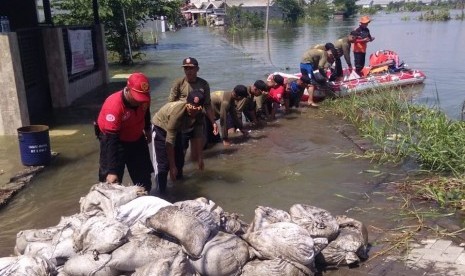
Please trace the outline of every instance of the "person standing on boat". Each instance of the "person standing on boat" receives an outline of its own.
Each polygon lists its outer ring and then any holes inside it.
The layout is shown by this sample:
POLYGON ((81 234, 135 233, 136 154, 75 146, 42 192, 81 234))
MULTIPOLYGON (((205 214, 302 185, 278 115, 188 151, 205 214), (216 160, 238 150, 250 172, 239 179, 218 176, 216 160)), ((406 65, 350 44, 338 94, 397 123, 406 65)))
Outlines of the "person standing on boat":
POLYGON ((100 143, 99 178, 99 182, 116 183, 122 183, 125 167, 126 166, 132 180, 135 185, 143 186, 148 193, 151 189, 151 175, 154 171, 150 157, 149 149, 147 144, 151 142, 150 103, 150 87, 148 78, 143 73, 133 73, 128 78, 126 87, 122 90, 114 93, 106 99, 101 108, 96 124, 96 133, 100 143))
MULTIPOLYGON (((185 76, 175 80, 172 86, 168 99, 169 102, 178 101, 185 101, 189 93, 195 89, 197 89, 205 94, 205 99, 203 109, 209 122, 211 123, 214 134, 218 134, 218 127, 215 121, 213 112, 211 108, 210 90, 209 83, 202 78, 198 77, 199 66, 198 62, 195 58, 190 57, 183 59, 182 65, 185 76)), ((182 146, 176 146, 176 161, 178 174, 177 178, 183 178, 183 169, 185 161, 185 156, 192 133, 190 132, 186 132, 184 133, 178 133, 182 138, 182 146)))
POLYGON ((178 145, 182 147, 182 137, 177 133, 183 133, 187 132, 191 133, 191 159, 197 161, 199 170, 204 170, 203 151, 204 137, 203 139, 204 123, 203 105, 206 99, 204 92, 194 88, 187 96, 185 101, 176 101, 167 103, 152 117, 153 131, 153 166, 155 169, 155 179, 159 193, 164 193, 166 189, 169 174, 171 181, 177 181, 179 173, 175 158, 177 158, 175 149, 178 145))
MULTIPOLYGON (((228 138, 228 129, 231 125, 234 129, 238 128, 246 137, 247 133, 243 128, 242 123, 238 118, 237 113, 243 111, 243 109, 236 109, 236 101, 242 100, 248 96, 247 88, 243 85, 238 85, 234 87, 233 91, 225 92, 227 91, 216 91, 211 94, 211 99, 212 109, 214 112, 216 120, 220 119, 221 131, 221 137, 224 145, 227 146, 231 145, 231 144, 228 138)), ((218 135, 215 135, 210 127, 206 127, 209 142, 215 142, 219 139, 213 137, 218 135)))
POLYGON ((340 38, 334 42, 334 46, 337 52, 337 57, 335 57, 335 71, 336 71, 335 75, 338 79, 339 78, 343 76, 342 64, 341 60, 341 56, 344 56, 344 58, 347 64, 349 71, 353 70, 352 66, 350 54, 351 48, 351 44, 355 42, 357 36, 357 32, 353 30, 350 34, 344 37, 340 38))
POLYGON ((375 38, 371 36, 370 31, 367 26, 371 21, 370 17, 366 16, 361 17, 359 22, 360 24, 353 34, 357 36, 354 42, 354 63, 357 75, 362 75, 362 71, 365 65, 366 51, 367 47, 367 43, 373 41, 375 38))
POLYGON ((313 93, 315 88, 316 82, 321 84, 326 83, 328 79, 325 70, 329 68, 334 61, 334 53, 333 49, 325 50, 310 48, 303 54, 300 65, 300 70, 303 75, 307 75, 311 77, 312 83, 309 87, 308 92, 309 93, 308 104, 311 107, 318 107, 318 104, 314 103, 313 98, 313 93), (314 71, 317 69, 319 73, 318 76, 315 76, 314 71))

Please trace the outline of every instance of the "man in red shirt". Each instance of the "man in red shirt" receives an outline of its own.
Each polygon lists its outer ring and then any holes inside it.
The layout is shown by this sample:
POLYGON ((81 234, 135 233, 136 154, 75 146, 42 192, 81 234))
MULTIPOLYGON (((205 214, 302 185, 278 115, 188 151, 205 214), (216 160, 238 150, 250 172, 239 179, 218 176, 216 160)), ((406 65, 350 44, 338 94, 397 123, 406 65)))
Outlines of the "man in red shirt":
POLYGON ((129 76, 126 87, 122 90, 116 92, 108 97, 103 104, 97 120, 99 132, 98 137, 100 141, 100 155, 99 182, 116 183, 122 183, 125 166, 126 166, 133 182, 136 185, 143 186, 148 193, 151 189, 151 174, 154 172, 147 143, 150 143, 151 139, 150 104, 150 89, 148 77, 141 73, 134 73, 129 76))

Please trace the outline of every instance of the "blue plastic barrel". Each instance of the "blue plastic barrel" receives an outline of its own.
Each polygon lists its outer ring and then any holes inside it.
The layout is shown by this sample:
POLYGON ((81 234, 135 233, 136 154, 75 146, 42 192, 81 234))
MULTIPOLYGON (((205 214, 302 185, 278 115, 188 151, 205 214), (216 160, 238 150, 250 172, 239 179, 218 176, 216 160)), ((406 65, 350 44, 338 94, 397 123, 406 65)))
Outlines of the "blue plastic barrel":
POLYGON ((21 127, 17 129, 22 164, 26 166, 35 166, 48 165, 51 160, 51 154, 49 132, 49 127, 45 125, 32 125, 28 126, 21 127))

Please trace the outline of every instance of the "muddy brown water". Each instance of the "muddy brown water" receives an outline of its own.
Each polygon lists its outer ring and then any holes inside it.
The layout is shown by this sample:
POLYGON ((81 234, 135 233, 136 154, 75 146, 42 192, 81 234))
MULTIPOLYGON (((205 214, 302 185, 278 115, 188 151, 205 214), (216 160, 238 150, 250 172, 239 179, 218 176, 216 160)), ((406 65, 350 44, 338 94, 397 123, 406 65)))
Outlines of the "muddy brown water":
MULTIPOLYGON (((343 123, 340 119, 328 116, 324 109, 300 109, 262 128, 252 130, 248 139, 237 139, 236 144, 228 148, 218 145, 205 151, 205 171, 199 173, 192 162, 186 163, 186 179, 169 186, 168 199, 172 201, 191 199, 201 196, 211 199, 228 211, 242 214, 245 221, 251 221, 257 204, 287 210, 295 203, 311 204, 326 209, 335 215, 346 214, 377 228, 389 227, 394 222, 393 215, 396 204, 386 199, 380 184, 390 180, 389 172, 402 173, 402 168, 378 167, 366 160, 349 157, 340 158, 338 154, 358 150, 357 146, 338 131, 343 123)), ((322 26, 272 27, 268 36, 260 32, 248 33, 241 37, 229 37, 220 29, 188 28, 172 33, 160 34, 160 46, 143 49, 147 60, 132 67, 111 67, 111 76, 140 70, 150 77, 153 90, 152 113, 165 103, 172 80, 183 74, 180 65, 183 57, 195 56, 200 62, 200 76, 210 81, 212 91, 232 89, 236 84, 248 85, 274 71, 297 71, 301 54, 310 45, 333 40, 357 26, 355 21, 342 21, 322 26)), ((24 229, 43 228, 57 224, 61 216, 71 215, 79 211, 79 200, 97 180, 98 158, 98 144, 93 134, 92 120, 106 94, 122 86, 121 79, 113 78, 111 84, 79 100, 70 108, 55 111, 56 121, 51 124, 51 149, 59 153, 50 166, 40 174, 5 207, 0 210, 0 257, 12 254, 17 232, 24 229)), ((369 49, 396 49, 404 56, 408 56, 409 66, 426 70, 429 79, 419 90, 417 100, 423 103, 437 102, 452 117, 457 117, 463 94, 452 90, 456 87, 464 88, 463 67, 456 67, 457 74, 446 78, 443 66, 450 59, 438 42, 431 44, 431 34, 448 38, 444 40, 448 47, 464 46, 463 23, 458 22, 436 23, 401 22, 400 15, 379 15, 369 27, 376 39, 369 49), (434 87, 440 87, 439 102, 434 87), (457 85, 450 86, 451 77, 457 85), (454 36, 448 28, 456 30, 454 36), (399 39, 391 39, 395 33, 399 39), (447 95, 454 95, 454 101, 447 95)), ((1 171, 9 172, 21 169, 17 137, 0 137, 1 171)), ((3 172, 0 181, 5 184, 11 176, 3 172)), ((463 51, 455 51, 455 55, 464 57, 463 51)), ((123 183, 131 182, 127 174, 123 183)))

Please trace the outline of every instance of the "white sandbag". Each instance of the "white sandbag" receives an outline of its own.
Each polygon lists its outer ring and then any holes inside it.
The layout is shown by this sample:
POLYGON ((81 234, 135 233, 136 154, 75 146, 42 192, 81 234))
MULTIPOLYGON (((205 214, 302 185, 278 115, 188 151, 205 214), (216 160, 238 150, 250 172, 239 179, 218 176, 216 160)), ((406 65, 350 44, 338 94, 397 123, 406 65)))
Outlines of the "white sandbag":
POLYGON ((211 220, 218 226, 220 225, 221 217, 223 214, 223 209, 214 202, 203 197, 201 197, 194 200, 188 200, 176 202, 173 204, 178 207, 182 210, 184 210, 190 213, 195 214, 201 219, 205 220, 208 224, 212 222, 206 220, 211 220), (206 216, 204 218, 200 217, 202 215, 206 216), (210 214, 207 217, 206 214, 210 214))
POLYGON ((98 216, 90 218, 84 223, 79 231, 74 234, 74 248, 77 253, 81 251, 86 252, 95 250, 100 253, 109 253, 123 244, 128 241, 129 227, 114 219, 98 216))
POLYGON ((0 258, 0 271, 6 267, 10 265, 15 262, 18 258, 18 257, 14 256, 16 257, 4 257, 0 258))
POLYGON ((271 260, 255 260, 247 263, 243 268, 241 276, 284 276, 282 275, 291 276, 303 276, 314 275, 312 271, 308 268, 301 265, 296 266, 296 264, 292 262, 286 260, 280 259, 275 259, 271 260))
POLYGON ((215 235, 218 230, 218 226, 215 222, 210 212, 198 206, 181 208, 173 205, 161 208, 155 215, 148 219, 146 224, 159 232, 165 233, 177 239, 183 247, 187 254, 195 258, 199 258, 206 242, 210 237, 215 235))
POLYGON ((80 276, 90 276, 88 275, 97 276, 114 276, 119 275, 118 271, 112 269, 107 265, 111 259, 111 255, 107 254, 99 254, 85 253, 87 254, 75 256, 66 262, 63 268, 63 272, 65 275, 80 276))
POLYGON ((146 222, 147 218, 153 216, 161 208, 166 206, 173 205, 171 203, 165 200, 158 197, 152 196, 142 196, 116 208, 116 219, 122 223, 130 227, 134 225, 138 221, 146 222))
POLYGON ((257 206, 255 210, 255 215, 252 223, 247 231, 248 233, 256 231, 261 229, 271 224, 279 222, 291 222, 291 216, 285 211, 278 209, 270 207, 261 206, 257 206))
POLYGON ((221 218, 220 229, 220 230, 225 232, 228 233, 240 236, 246 233, 249 227, 247 223, 240 219, 240 215, 236 213, 232 213, 224 212, 221 218))
POLYGON ((327 238, 329 242, 333 240, 338 236, 339 225, 335 218, 327 211, 323 209, 309 205, 301 204, 294 204, 290 209, 290 214, 293 222, 309 231, 310 235, 314 238, 320 237, 327 238))
POLYGON ((311 265, 314 259, 314 242, 308 231, 293 223, 287 222, 280 222, 268 225, 261 229, 244 235, 244 239, 255 249, 258 257, 262 259, 271 259, 280 258, 291 261, 297 262, 306 266, 311 265))
POLYGON ((151 234, 147 234, 145 235, 131 238, 128 242, 115 250, 112 254, 112 259, 108 265, 112 268, 120 271, 133 272, 138 268, 155 261, 159 259, 172 260, 181 252, 181 246, 177 244, 159 236, 151 234))
POLYGON ((116 214, 116 207, 123 205, 138 197, 146 194, 145 189, 139 186, 125 186, 114 184, 100 183, 92 186, 88 194, 80 199, 80 212, 87 215, 90 217, 101 213, 110 218, 114 218, 116 214))
POLYGON ((145 223, 145 222, 138 221, 130 227, 130 231, 129 237, 144 235, 154 232, 154 230, 153 229, 146 226, 145 223))
POLYGON ((0 266, 0 275, 25 276, 49 276, 56 275, 56 267, 45 259, 39 256, 29 256, 23 255, 16 257, 15 261, 6 266, 2 268, 0 266))
POLYGON ((326 238, 313 238, 314 244, 314 248, 315 256, 325 248, 329 243, 328 239, 326 238))
POLYGON ((330 242, 328 246, 317 255, 316 262, 323 265, 329 266, 348 265, 353 264, 368 258, 367 252, 368 240, 368 233, 366 227, 360 221, 344 216, 337 216, 336 218, 340 227, 340 233, 336 240, 330 242))
POLYGON ((44 229, 32 229, 19 231, 16 236, 16 246, 15 250, 20 254, 24 254, 27 245, 32 242, 44 242, 51 241, 56 233, 58 233, 61 229, 61 227, 55 227, 51 227, 44 229))
POLYGON ((146 276, 150 275, 177 276, 191 276, 198 275, 193 269, 188 262, 185 253, 180 252, 174 259, 160 259, 154 260, 146 265, 136 269, 135 273, 132 274, 132 276, 146 276))
POLYGON ((190 262, 197 272, 198 272, 202 275, 213 275, 217 276, 228 275, 240 275, 243 265, 250 259, 249 248, 248 244, 237 236, 228 233, 218 232, 218 234, 206 243, 203 249, 201 258, 197 259, 189 259, 190 262))

